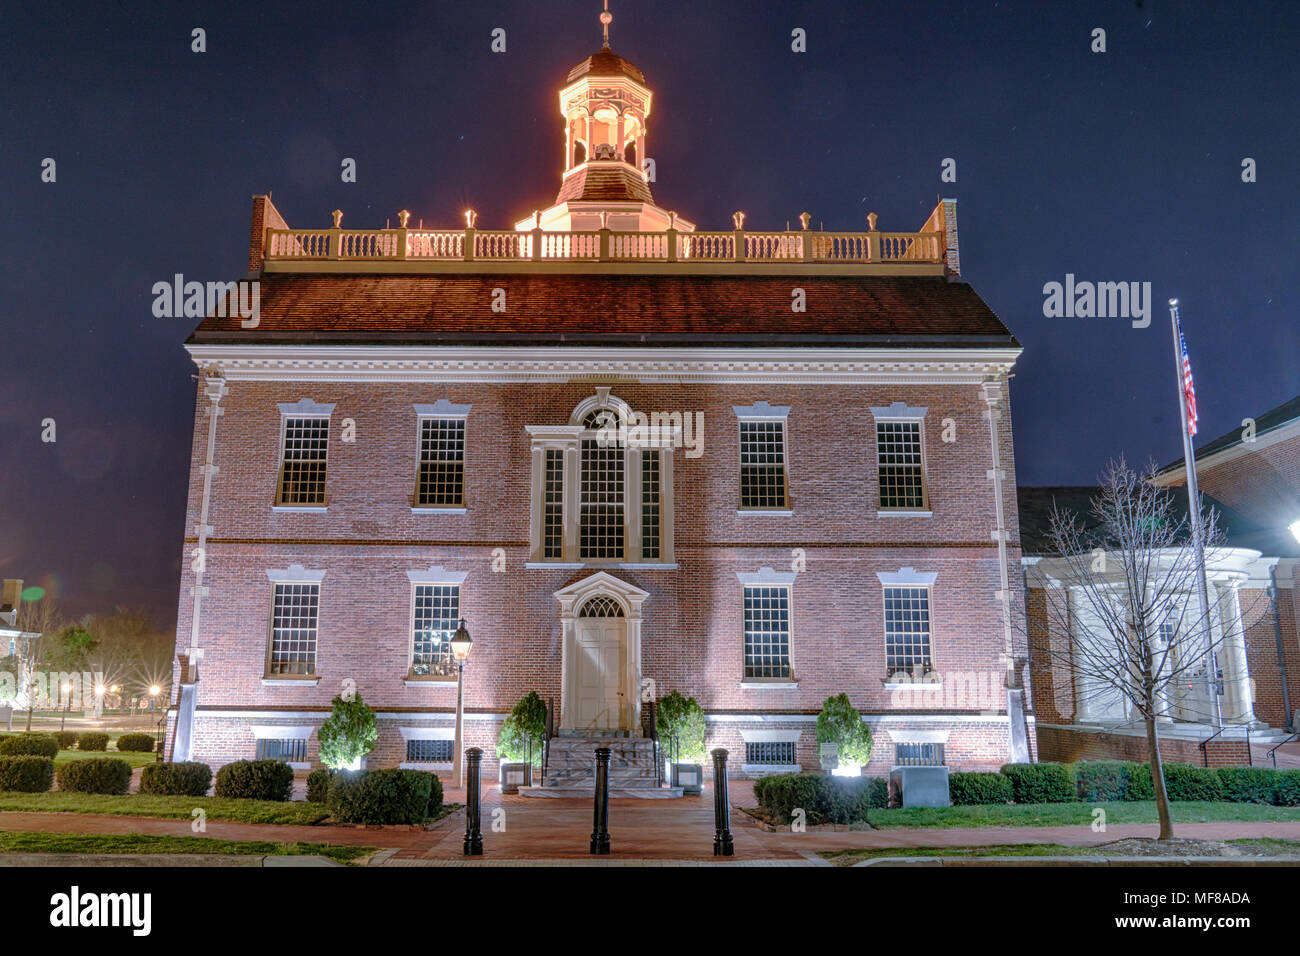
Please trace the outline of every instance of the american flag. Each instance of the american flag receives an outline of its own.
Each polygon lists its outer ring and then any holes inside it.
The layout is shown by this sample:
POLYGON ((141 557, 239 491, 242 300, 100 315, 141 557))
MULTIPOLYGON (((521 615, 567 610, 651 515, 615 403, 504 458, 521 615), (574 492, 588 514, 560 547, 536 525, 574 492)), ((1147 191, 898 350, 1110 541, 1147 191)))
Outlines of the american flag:
POLYGON ((1196 436, 1198 419, 1192 372, 1185 340, 1180 327, 1179 335, 1182 363, 1183 386, 1187 415, 1187 429, 1190 436, 1196 436))

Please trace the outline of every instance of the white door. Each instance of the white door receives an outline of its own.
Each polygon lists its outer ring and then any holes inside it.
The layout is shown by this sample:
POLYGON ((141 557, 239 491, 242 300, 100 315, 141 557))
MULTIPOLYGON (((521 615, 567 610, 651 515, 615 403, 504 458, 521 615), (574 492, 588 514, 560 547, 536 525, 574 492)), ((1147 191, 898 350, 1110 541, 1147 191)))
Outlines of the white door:
POLYGON ((577 623, 577 683, 576 730, 620 730, 623 722, 623 676, 625 669, 623 621, 619 619, 580 619, 577 623))

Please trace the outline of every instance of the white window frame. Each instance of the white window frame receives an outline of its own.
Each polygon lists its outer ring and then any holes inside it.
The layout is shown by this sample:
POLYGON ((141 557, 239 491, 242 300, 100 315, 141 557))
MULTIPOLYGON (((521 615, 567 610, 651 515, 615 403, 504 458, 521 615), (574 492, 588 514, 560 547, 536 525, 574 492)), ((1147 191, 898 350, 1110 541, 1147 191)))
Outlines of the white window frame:
POLYGON ((463 611, 464 585, 468 571, 452 571, 439 566, 432 566, 428 569, 406 571, 410 585, 409 596, 408 637, 408 664, 404 680, 407 687, 415 687, 428 685, 439 686, 455 686, 457 678, 432 675, 428 676, 416 676, 412 673, 414 657, 416 596, 418 586, 454 586, 458 588, 457 601, 458 611, 463 611))
POLYGON ((876 453, 876 477, 874 493, 877 503, 877 517, 933 517, 929 490, 925 419, 929 407, 912 407, 903 402, 895 402, 886 407, 870 407, 874 420, 872 427, 873 446, 876 453), (917 425, 920 450, 922 506, 906 508, 895 507, 885 508, 881 501, 881 470, 879 432, 879 424, 908 423, 917 425))
POLYGON ((337 403, 319 403, 305 397, 294 403, 277 403, 280 416, 278 463, 272 508, 272 512, 295 513, 314 513, 326 511, 328 506, 329 444, 332 427, 332 414, 337 403), (326 493, 324 503, 307 505, 282 504, 287 423, 290 418, 323 418, 326 423, 326 444, 325 457, 326 493))
POLYGON ((778 774, 802 772, 802 766, 797 760, 797 745, 803 731, 797 730, 753 730, 741 729, 740 733, 746 746, 750 743, 767 743, 771 742, 794 743, 796 751, 796 762, 789 765, 757 764, 742 763, 741 772, 748 774, 778 774))
POLYGON ((788 417, 792 406, 774 406, 765 401, 759 401, 749 406, 732 406, 737 418, 737 508, 736 515, 762 515, 793 516, 791 489, 790 449, 788 417), (741 486, 743 466, 743 422, 780 422, 782 426, 782 452, 785 501, 782 506, 764 507, 744 507, 741 486))
POLYGON ((905 689, 942 689, 941 681, 912 681, 902 682, 890 680, 893 676, 888 667, 888 610, 885 603, 887 590, 891 588, 924 588, 927 592, 927 639, 931 674, 939 674, 935 661, 935 584, 938 572, 917 572, 913 567, 902 567, 896 572, 876 572, 881 585, 882 631, 882 648, 885 654, 886 689, 896 690, 905 689))
POLYGON ((261 682, 263 686, 317 686, 320 678, 318 671, 311 675, 294 676, 284 675, 271 675, 270 668, 274 644, 275 618, 275 584, 305 584, 317 586, 317 603, 316 636, 313 661, 314 668, 318 668, 321 643, 321 614, 324 594, 322 584, 325 571, 305 569, 302 565, 294 564, 285 569, 265 569, 270 584, 268 626, 264 659, 264 669, 261 682))
POLYGON ((431 404, 413 404, 416 417, 416 443, 414 489, 411 500, 411 514, 468 514, 468 441, 469 433, 467 420, 473 404, 455 404, 441 398, 431 404), (421 466, 423 428, 425 420, 460 420, 465 422, 464 444, 462 450, 462 480, 461 484, 462 502, 461 506, 433 505, 419 505, 419 479, 421 466))
POLYGON ((741 615, 740 644, 740 666, 741 678, 738 686, 745 690, 762 690, 795 689, 799 683, 795 676, 794 584, 797 574, 778 572, 769 567, 763 567, 757 572, 736 572, 740 586, 739 601, 741 615), (789 676, 782 678, 770 678, 748 677, 744 675, 745 661, 745 630, 744 605, 745 589, 752 587, 786 588, 787 593, 788 627, 788 646, 787 661, 789 676))
MULTIPOLYGON (((256 741, 267 739, 294 740, 309 740, 313 726, 290 726, 258 725, 250 725, 250 731, 256 741)), ((288 765, 295 770, 309 770, 311 765, 309 761, 287 761, 288 765)))

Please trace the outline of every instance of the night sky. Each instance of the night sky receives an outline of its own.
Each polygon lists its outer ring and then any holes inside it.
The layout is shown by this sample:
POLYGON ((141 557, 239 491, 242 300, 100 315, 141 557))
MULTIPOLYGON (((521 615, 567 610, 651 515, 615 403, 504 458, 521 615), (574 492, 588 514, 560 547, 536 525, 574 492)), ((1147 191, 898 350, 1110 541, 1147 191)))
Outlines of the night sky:
MULTIPOLYGON (((1178 295, 1195 374, 1204 442, 1300 392, 1295 192, 1300 139, 1295 118, 1300 3, 1078 2, 757 2, 613 0, 612 48, 642 69, 655 96, 648 137, 656 200, 708 229, 726 229, 739 208, 752 229, 782 229, 805 209, 827 230, 861 230, 873 210, 882 230, 918 230, 940 194, 958 198, 962 273, 1025 345, 1011 391, 1020 484, 1088 484, 1113 454, 1167 462, 1181 453, 1166 300, 1178 295), (1150 328, 1134 330, 1126 319, 1044 318, 1042 286, 1072 273, 1081 280, 1151 282, 1155 304, 1150 328), (1242 183, 1242 158, 1256 159, 1258 182, 1242 183), (957 160, 957 182, 940 182, 941 161, 957 160), (807 53, 791 52, 793 28, 807 30, 807 53), (1090 52, 1095 27, 1105 28, 1107 53, 1090 52)), ((292 227, 327 227, 337 205, 348 228, 381 227, 404 206, 426 224, 454 228, 472 205, 482 228, 501 228, 551 202, 558 187, 563 136, 555 95, 569 68, 599 48, 598 0, 391 3, 11 4, 0 14, 0 182, 0 284, 4 365, 0 380, 0 573, 51 589, 73 615, 123 604, 145 605, 165 628, 174 624, 193 416, 193 367, 181 345, 195 321, 153 318, 151 285, 178 272, 203 281, 245 276, 251 194, 268 191, 292 227), (342 158, 357 159, 358 183, 340 182, 342 158), (207 53, 191 53, 192 28, 206 29, 207 53), (56 419, 57 443, 41 443, 42 419, 56 419), (57 160, 57 183, 41 182, 43 158, 57 160), (495 27, 506 29, 507 52, 490 52, 495 27)))

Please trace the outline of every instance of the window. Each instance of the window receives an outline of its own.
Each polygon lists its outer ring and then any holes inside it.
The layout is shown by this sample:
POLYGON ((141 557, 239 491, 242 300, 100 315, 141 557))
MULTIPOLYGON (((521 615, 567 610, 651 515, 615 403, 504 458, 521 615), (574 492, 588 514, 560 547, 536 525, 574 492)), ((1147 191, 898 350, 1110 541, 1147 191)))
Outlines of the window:
MULTIPOLYGON (((603 440, 592 435, 582 438, 581 457, 579 550, 581 559, 623 559, 625 551, 624 498, 626 453, 622 443, 606 434, 603 440)), ((583 424, 588 430, 601 428, 605 422, 599 417, 614 414, 606 410, 597 410, 588 415, 583 424)))
POLYGON ((611 597, 605 596, 598 596, 588 599, 579 610, 578 617, 583 618, 621 618, 625 616, 621 605, 611 597))
POLYGON ((785 509, 787 505, 785 458, 785 421, 753 421, 741 420, 740 428, 740 508, 745 509, 785 509))
POLYGON ((879 421, 876 426, 879 490, 879 506, 881 510, 926 510, 926 492, 923 469, 921 421, 879 421))
POLYGON ((454 739, 407 739, 406 744, 406 761, 410 763, 452 763, 454 756, 454 739))
POLYGON ((746 752, 745 763, 755 765, 784 766, 792 766, 796 764, 795 741, 750 741, 745 744, 746 752))
POLYGON ((290 416, 283 419, 283 442, 280 486, 276 504, 284 506, 325 506, 326 465, 329 423, 329 416, 290 416))
POLYGON ((944 743, 930 742, 925 743, 911 742, 906 743, 900 742, 895 745, 894 766, 942 766, 944 762, 944 743))
POLYGON ((911 677, 923 676, 931 672, 929 587, 911 587, 885 586, 884 593, 886 665, 889 677, 903 672, 911 677))
POLYGON ((543 543, 542 554, 545 559, 561 559, 563 552, 563 450, 549 447, 545 452, 545 463, 543 495, 543 543))
POLYGON ((784 586, 744 586, 744 677, 750 679, 790 679, 790 639, 789 588, 784 586))
POLYGON ((417 584, 414 588, 414 623, 411 677, 450 677, 456 674, 450 642, 458 628, 459 618, 459 584, 417 584))
POLYGON ((294 739, 272 738, 259 738, 256 742, 255 760, 279 760, 292 763, 302 763, 307 762, 307 740, 303 738, 294 739))
POLYGON ((416 505, 427 507, 461 507, 464 503, 464 483, 465 419, 420 418, 420 457, 417 484, 416 505))
POLYGON ((319 593, 319 585, 314 583, 275 583, 271 643, 268 664, 268 675, 310 676, 315 674, 319 593))
POLYGON ((660 559, 661 545, 660 451, 645 449, 641 451, 641 491, 642 499, 641 506, 642 520, 641 537, 642 559, 648 561, 660 559))

